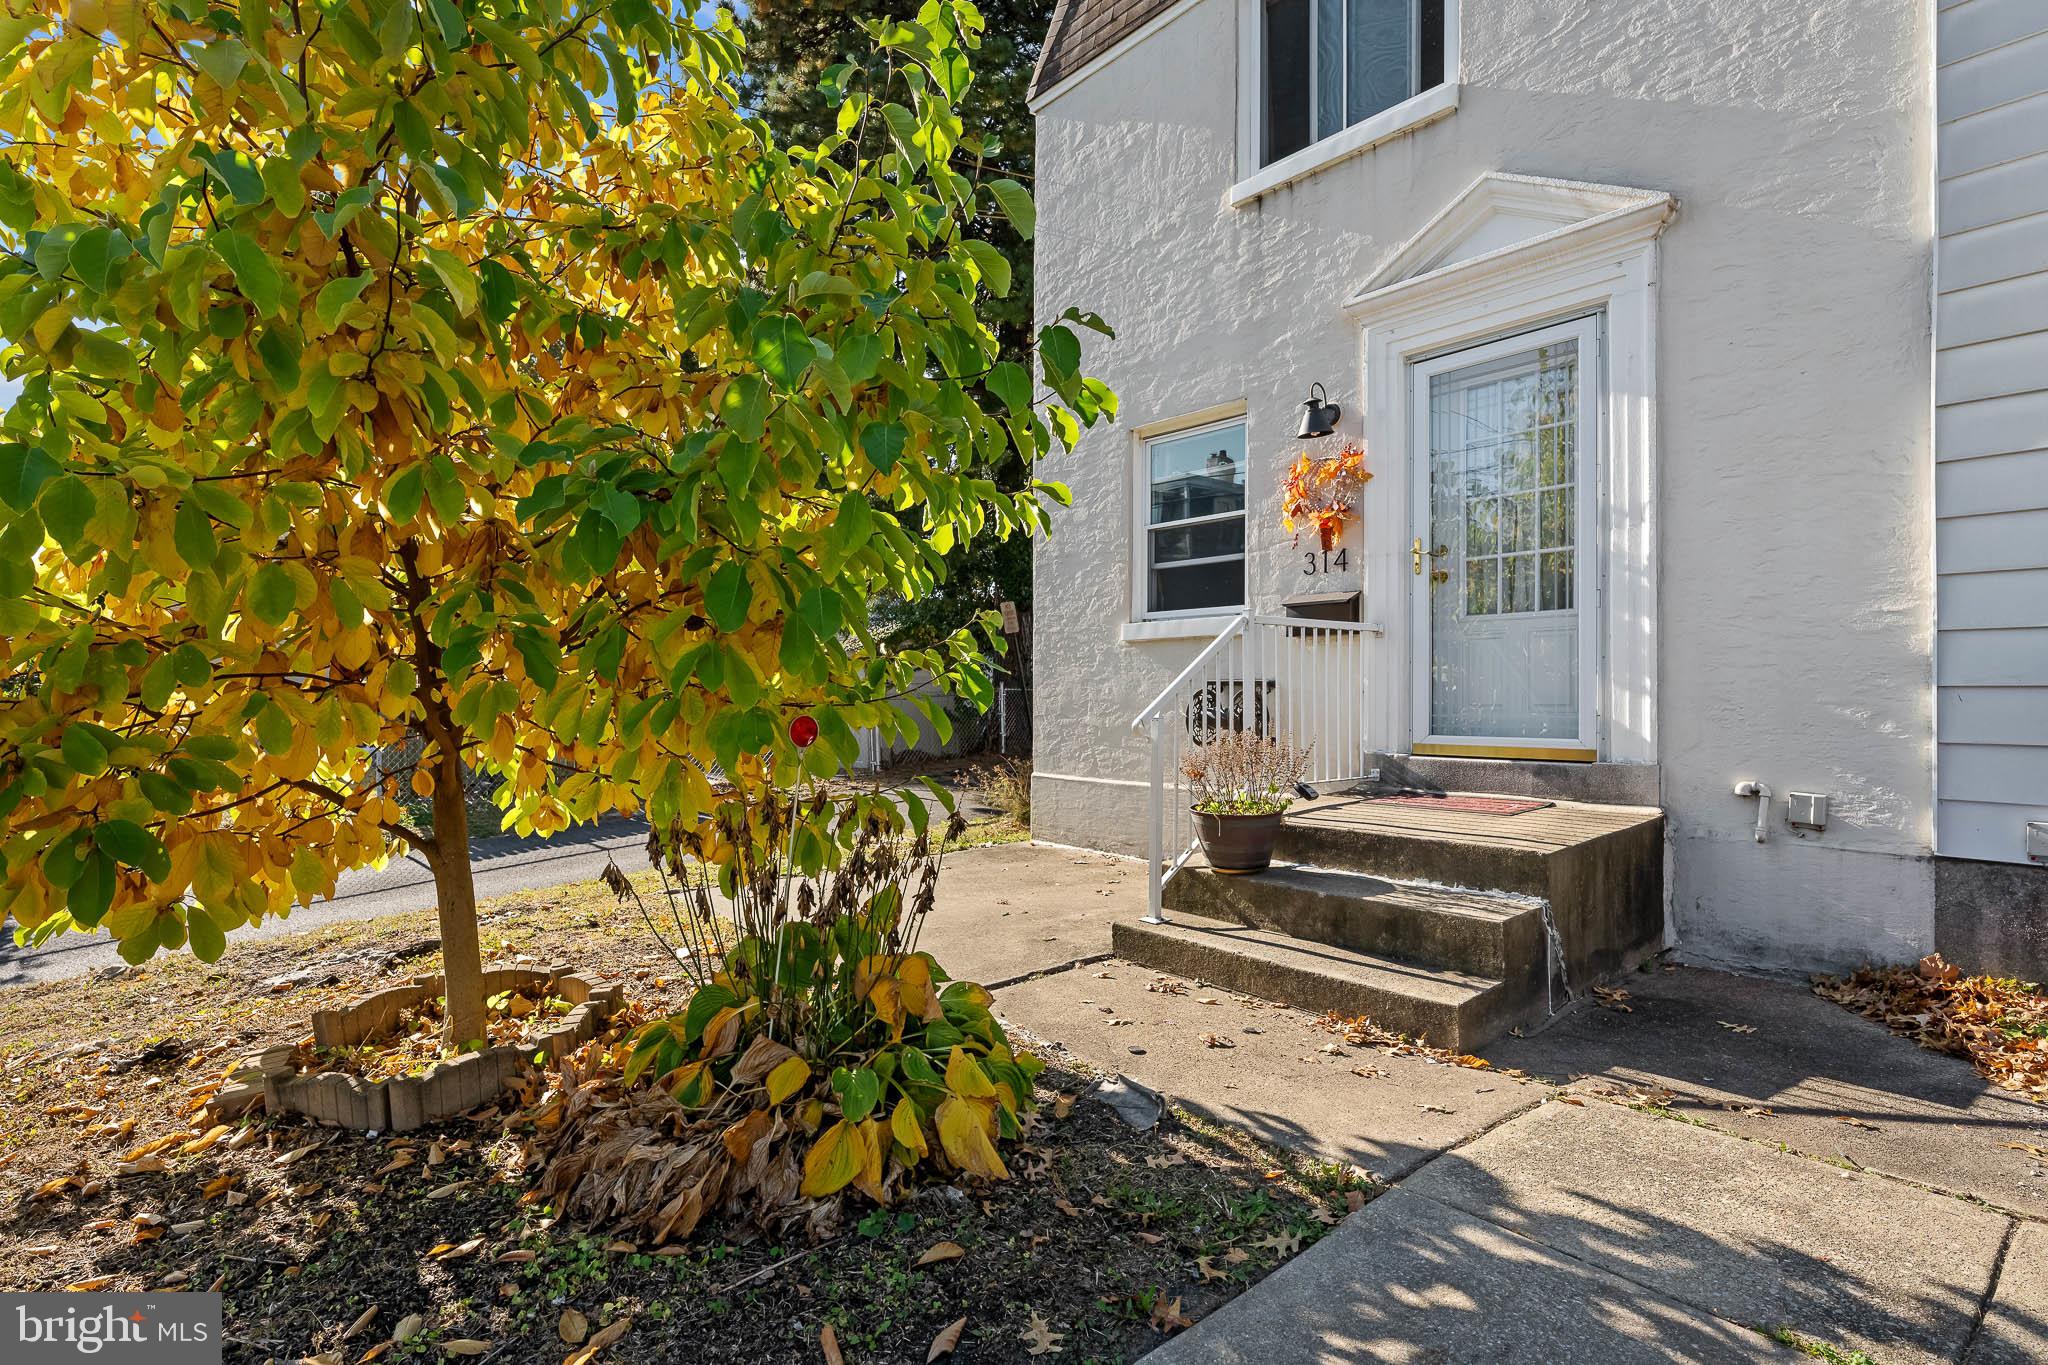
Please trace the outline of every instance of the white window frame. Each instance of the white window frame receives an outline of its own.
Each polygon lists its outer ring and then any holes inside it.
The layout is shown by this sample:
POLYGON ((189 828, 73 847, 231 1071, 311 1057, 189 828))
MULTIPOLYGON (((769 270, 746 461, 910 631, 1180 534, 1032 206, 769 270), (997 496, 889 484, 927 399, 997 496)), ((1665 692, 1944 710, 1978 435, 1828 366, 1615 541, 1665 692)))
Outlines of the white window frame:
POLYGON ((1314 175, 1340 161, 1359 154, 1454 112, 1458 104, 1461 74, 1459 0, 1444 0, 1443 82, 1400 103, 1316 141, 1266 166, 1259 165, 1265 141, 1265 0, 1238 0, 1238 179, 1228 194, 1232 207, 1242 207, 1275 190, 1314 175))
POLYGON ((1251 473, 1252 459, 1245 413, 1241 405, 1221 415, 1201 414, 1198 418, 1143 428, 1135 433, 1132 486, 1133 536, 1131 597, 1133 622, 1225 619, 1245 610, 1245 602, 1160 612, 1150 609, 1151 533, 1164 527, 1220 521, 1232 516, 1242 516, 1246 529, 1245 551, 1241 557, 1244 568, 1244 597, 1249 601, 1251 565, 1250 513, 1252 508, 1251 473), (1234 427, 1246 430, 1245 469, 1246 506, 1238 513, 1221 513, 1154 526, 1150 521, 1151 479, 1151 447, 1156 442, 1190 437, 1234 427))

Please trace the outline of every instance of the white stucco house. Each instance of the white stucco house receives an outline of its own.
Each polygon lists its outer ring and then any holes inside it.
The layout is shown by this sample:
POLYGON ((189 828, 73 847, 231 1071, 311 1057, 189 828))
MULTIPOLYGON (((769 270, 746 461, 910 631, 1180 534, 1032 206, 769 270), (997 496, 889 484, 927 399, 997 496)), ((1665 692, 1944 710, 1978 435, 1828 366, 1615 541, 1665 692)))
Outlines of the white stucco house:
MULTIPOLYGON (((1661 945, 1695 961, 1781 969, 1837 968, 1942 950, 1970 966, 2048 973, 2048 5, 2030 0, 1061 0, 1035 79, 1040 321, 1076 305, 1102 313, 1116 338, 1087 337, 1086 365, 1119 392, 1122 410, 1045 471, 1074 492, 1037 557, 1034 833, 1046 840, 1153 856, 1161 880, 1188 882, 1171 764, 1221 702, 1316 743, 1323 791, 1495 793, 1549 800, 1548 812, 1420 833, 1515 843, 1563 809, 1655 813, 1654 945, 1622 934, 1596 972, 1661 945), (1330 551, 1281 529, 1281 484, 1294 460, 1362 443, 1371 479, 1330 551), (1340 410, 1329 437, 1297 438, 1314 385, 1340 410)), ((1434 886, 1426 862, 1359 858, 1332 865, 1434 886)), ((1398 942, 1351 946, 1398 962, 1398 942)))

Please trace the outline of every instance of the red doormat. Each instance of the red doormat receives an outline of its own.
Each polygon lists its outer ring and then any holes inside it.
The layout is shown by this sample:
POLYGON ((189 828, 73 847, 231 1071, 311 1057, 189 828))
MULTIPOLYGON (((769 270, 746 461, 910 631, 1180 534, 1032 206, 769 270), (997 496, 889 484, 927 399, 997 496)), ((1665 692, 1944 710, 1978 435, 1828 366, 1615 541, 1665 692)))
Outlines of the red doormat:
POLYGON ((1392 804, 1445 811, 1511 816, 1552 806, 1552 801, 1458 795, 1406 794, 1368 798, 1369 803, 1392 804))

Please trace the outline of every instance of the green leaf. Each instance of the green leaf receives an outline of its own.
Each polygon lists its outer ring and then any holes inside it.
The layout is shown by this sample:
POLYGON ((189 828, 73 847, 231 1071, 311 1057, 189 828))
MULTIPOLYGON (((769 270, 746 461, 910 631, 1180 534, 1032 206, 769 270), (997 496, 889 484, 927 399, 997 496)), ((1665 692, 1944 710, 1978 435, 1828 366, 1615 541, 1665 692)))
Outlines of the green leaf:
POLYGON ((248 610, 260 620, 272 626, 281 626, 296 608, 296 589, 291 576, 280 563, 271 562, 259 567, 252 579, 245 599, 248 610))
POLYGON ((214 249, 233 274, 238 288, 263 316, 276 315, 282 307, 283 281, 278 269, 252 238, 238 230, 229 229, 215 233, 212 239, 214 249))
POLYGON ((988 183, 987 188, 1001 211, 1021 238, 1029 240, 1035 232, 1035 207, 1031 195, 1021 184, 1009 179, 999 179, 988 183))
POLYGON ((97 510, 97 503, 91 490, 83 479, 67 473, 52 479, 44 486, 38 499, 38 508, 45 526, 58 543, 68 550, 82 543, 86 526, 97 510))
POLYGON ((372 281, 373 277, 368 271, 358 275, 332 280, 321 288, 316 300, 315 314, 326 327, 334 329, 346 308, 357 299, 372 281))
POLYGON ((251 58, 249 50, 238 40, 225 36, 191 51, 194 62, 223 89, 233 89, 251 58))
POLYGON ((425 492, 424 482, 425 466, 421 464, 412 464, 403 469, 384 486, 383 500, 387 514, 394 523, 402 524, 413 520, 418 514, 425 492))
POLYGON ((84 928, 95 928, 111 905, 117 881, 118 872, 114 859, 102 850, 96 848, 83 858, 76 880, 68 888, 66 906, 74 921, 84 928))
POLYGON ((92 837, 95 845, 120 861, 141 871, 152 881, 162 881, 169 877, 171 868, 169 855, 155 835, 134 822, 124 819, 105 820, 93 828, 92 837))
POLYGON ((1055 324, 1042 329, 1040 336, 1040 353, 1048 371, 1054 375, 1069 376, 1076 374, 1080 365, 1081 351, 1079 340, 1071 330, 1064 326, 1055 324))
POLYGON ((108 764, 108 753, 105 745, 91 727, 73 723, 66 727, 60 740, 59 749, 65 763, 76 772, 88 776, 95 776, 106 771, 108 764))
POLYGON ((177 681, 187 689, 195 689, 203 686, 212 679, 212 664, 205 651, 194 644, 188 642, 180 645, 171 652, 170 656, 177 681))
POLYGON ((193 906, 187 910, 186 917, 188 939, 191 950, 201 961, 209 964, 218 962, 226 951, 227 941, 220 927, 203 907, 193 906))
POLYGON ((783 387, 794 388, 816 353, 802 324, 789 314, 772 314, 756 320, 753 331, 753 347, 755 360, 767 374, 783 387))
POLYGON ((17 443, 0 445, 0 501, 19 511, 26 511, 35 503, 38 493, 47 482, 63 473, 61 466, 42 449, 17 443))
POLYGON ((460 50, 465 45, 468 29, 459 8, 449 0, 429 0, 429 7, 445 44, 452 50, 460 50))
POLYGON ((718 631, 730 633, 745 625, 752 600, 752 588, 742 564, 728 560, 713 573, 705 589, 706 609, 718 631))
POLYGON ((984 382, 989 392, 1002 401, 1014 413, 1023 414, 1031 407, 1033 389, 1028 372, 1015 361, 999 361, 984 382))
POLYGON ((599 29, 593 38, 605 59, 609 72, 615 104, 615 122, 622 124, 632 123, 637 116, 637 100, 639 85, 628 60, 608 30, 599 29))
POLYGON ((114 379, 134 379, 137 374, 137 367, 133 356, 126 345, 109 331, 92 331, 80 329, 75 334, 73 348, 73 364, 79 371, 92 376, 114 379))
POLYGON ((218 552, 218 544, 211 520, 195 498, 182 499, 173 519, 173 544, 179 556, 190 569, 203 569, 212 566, 218 552))
POLYGON ((805 275, 798 285, 797 298, 802 299, 829 296, 856 296, 859 290, 851 280, 817 269, 805 275))
POLYGON ((850 1069, 839 1067, 831 1073, 830 1082, 840 1101, 845 1118, 856 1123, 863 1121, 872 1113, 882 1094, 882 1081, 875 1071, 865 1067, 850 1069))
POLYGON ((263 203, 268 194, 259 166, 246 152, 224 148, 199 153, 200 159, 209 169, 234 201, 239 204, 250 205, 263 203))
POLYGON ((448 251, 429 247, 422 250, 423 262, 448 291, 460 313, 466 317, 475 311, 479 295, 479 283, 474 273, 466 263, 448 251))
POLYGON ((767 385, 758 375, 743 374, 734 377, 727 386, 719 404, 720 417, 735 434, 748 441, 758 441, 764 433, 769 394, 767 385))
POLYGON ((993 295, 1000 298, 1009 295, 1012 279, 1012 266, 1000 250, 988 242, 970 239, 960 243, 959 247, 975 264, 985 285, 993 295))
POLYGON ((907 430, 900 422, 871 423, 861 431, 860 441, 863 452, 876 469, 885 473, 892 469, 902 455, 907 439, 907 430))
POLYGON ((103 226, 90 229, 79 235, 73 244, 69 256, 69 267, 86 287, 95 293, 105 294, 118 280, 118 268, 134 251, 126 236, 103 226))

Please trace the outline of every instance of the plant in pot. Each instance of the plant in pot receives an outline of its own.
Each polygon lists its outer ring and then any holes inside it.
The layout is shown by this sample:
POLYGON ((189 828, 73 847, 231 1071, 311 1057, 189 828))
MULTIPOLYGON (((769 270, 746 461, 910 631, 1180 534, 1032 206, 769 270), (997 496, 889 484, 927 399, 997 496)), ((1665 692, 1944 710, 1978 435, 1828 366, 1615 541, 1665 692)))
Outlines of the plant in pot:
POLYGON ((1209 866, 1219 872, 1243 875, 1267 870, 1284 815, 1309 767, 1310 746, 1241 730, 1225 730, 1208 737, 1184 757, 1180 771, 1193 797, 1191 808, 1209 866))

